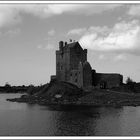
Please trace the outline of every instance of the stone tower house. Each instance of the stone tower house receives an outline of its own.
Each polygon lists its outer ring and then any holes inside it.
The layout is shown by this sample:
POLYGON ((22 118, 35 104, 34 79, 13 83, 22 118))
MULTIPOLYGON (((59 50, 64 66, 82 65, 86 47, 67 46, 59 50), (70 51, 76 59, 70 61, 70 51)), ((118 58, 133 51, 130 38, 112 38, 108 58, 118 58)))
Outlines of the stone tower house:
POLYGON ((90 87, 102 88, 106 88, 119 87, 123 82, 123 76, 117 73, 96 73, 96 70, 92 69, 90 65, 87 61, 87 49, 83 49, 78 42, 74 42, 67 44, 67 42, 60 41, 59 44, 59 50, 56 51, 56 75, 52 75, 51 78, 51 80, 55 80, 67 82, 74 84, 81 88, 88 89, 92 88, 90 87))
POLYGON ((87 87, 92 85, 92 69, 90 65, 87 61, 87 49, 83 49, 78 42, 73 42, 69 44, 65 43, 67 42, 60 41, 59 44, 59 50, 56 51, 56 78, 57 80, 69 82, 78 86, 79 87, 87 87))

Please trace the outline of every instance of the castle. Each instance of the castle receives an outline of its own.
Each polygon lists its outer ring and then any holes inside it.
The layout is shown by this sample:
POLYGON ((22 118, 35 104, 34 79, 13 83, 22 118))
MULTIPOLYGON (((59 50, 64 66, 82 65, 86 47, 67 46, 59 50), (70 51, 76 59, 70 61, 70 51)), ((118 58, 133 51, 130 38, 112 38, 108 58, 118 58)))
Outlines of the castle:
POLYGON ((87 49, 83 49, 78 42, 72 42, 68 44, 67 42, 60 41, 59 44, 59 50, 56 51, 56 75, 51 76, 51 80, 55 80, 68 82, 78 86, 80 88, 102 88, 106 89, 105 88, 119 87, 122 84, 123 80, 123 76, 119 74, 113 73, 115 74, 107 73, 95 73, 97 72, 93 69, 92 68, 90 64, 87 60, 87 49))

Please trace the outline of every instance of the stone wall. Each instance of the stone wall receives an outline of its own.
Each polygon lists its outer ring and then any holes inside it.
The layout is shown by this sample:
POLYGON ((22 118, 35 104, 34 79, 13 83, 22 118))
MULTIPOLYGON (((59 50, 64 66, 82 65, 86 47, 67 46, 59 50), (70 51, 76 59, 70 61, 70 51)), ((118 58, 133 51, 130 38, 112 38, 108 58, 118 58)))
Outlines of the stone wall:
POLYGON ((78 86, 79 86, 79 82, 78 84, 79 81, 78 79, 79 77, 79 70, 71 70, 70 77, 70 78, 69 82, 78 86))
POLYGON ((92 85, 92 69, 89 63, 86 61, 85 63, 84 61, 83 68, 83 87, 91 87, 92 85))
POLYGON ((106 88, 119 87, 123 82, 123 76, 119 74, 114 74, 110 73, 112 74, 108 73, 107 74, 105 73, 95 73, 93 77, 93 82, 94 86, 98 87, 99 88, 106 88))

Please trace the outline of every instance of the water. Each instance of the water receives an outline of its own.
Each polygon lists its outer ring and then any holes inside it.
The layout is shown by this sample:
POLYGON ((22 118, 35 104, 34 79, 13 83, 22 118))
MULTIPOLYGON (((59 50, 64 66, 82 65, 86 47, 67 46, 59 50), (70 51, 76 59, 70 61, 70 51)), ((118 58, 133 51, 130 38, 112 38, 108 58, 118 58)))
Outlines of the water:
POLYGON ((88 108, 90 107, 84 108, 85 107, 77 108, 73 107, 69 108, 65 107, 66 108, 54 107, 48 107, 36 105, 32 105, 24 103, 19 103, 9 102, 4 99, 9 98, 19 97, 21 94, 0 94, 0 135, 3 136, 90 136, 131 136, 140 136, 140 107, 134 107, 112 108, 88 108))

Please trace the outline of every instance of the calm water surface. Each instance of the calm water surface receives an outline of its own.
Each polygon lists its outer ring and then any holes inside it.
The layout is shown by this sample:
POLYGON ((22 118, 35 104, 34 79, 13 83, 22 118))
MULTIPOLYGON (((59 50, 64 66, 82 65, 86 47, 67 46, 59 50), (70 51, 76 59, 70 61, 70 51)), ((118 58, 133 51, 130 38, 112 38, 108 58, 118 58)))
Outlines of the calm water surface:
POLYGON ((19 94, 0 94, 0 135, 3 136, 31 136, 29 135, 36 136, 71 136, 75 135, 76 136, 88 135, 95 136, 93 135, 100 136, 110 136, 127 135, 140 136, 140 107, 134 107, 112 108, 88 108, 90 107, 85 108, 81 107, 82 108, 73 108, 75 107, 67 108, 55 108, 36 105, 32 105, 24 103, 19 103, 9 102, 4 99, 8 98, 12 98, 22 96, 19 94))

